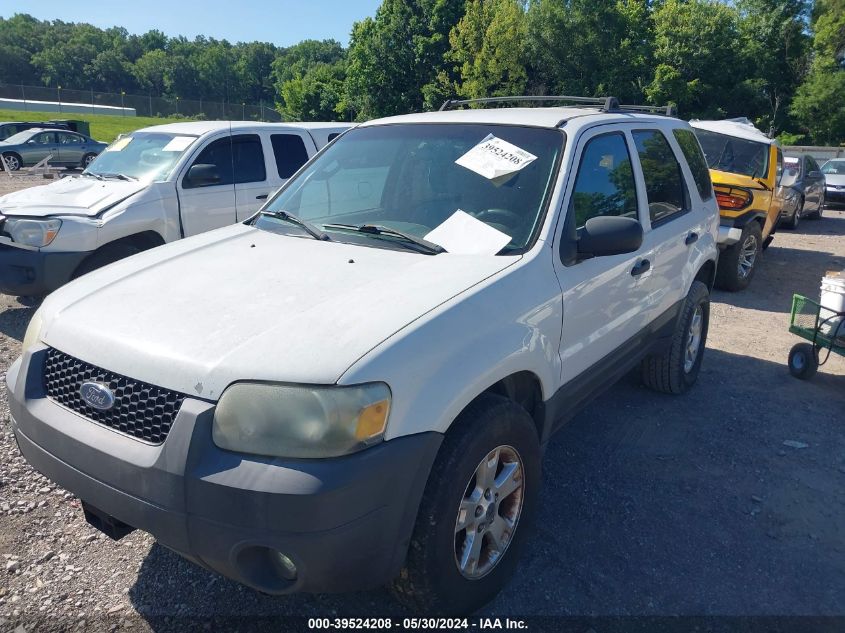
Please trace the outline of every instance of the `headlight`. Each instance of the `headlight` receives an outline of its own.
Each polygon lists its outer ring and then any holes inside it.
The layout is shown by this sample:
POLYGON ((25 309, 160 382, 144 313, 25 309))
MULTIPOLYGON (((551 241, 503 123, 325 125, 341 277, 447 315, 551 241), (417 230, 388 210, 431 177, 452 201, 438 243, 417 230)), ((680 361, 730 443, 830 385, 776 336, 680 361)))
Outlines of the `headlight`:
POLYGON ((383 383, 372 383, 349 387, 335 386, 311 386, 245 382, 234 384, 225 390, 216 407, 212 433, 215 444, 222 449, 261 455, 298 458, 321 458, 339 456, 358 451, 382 440, 388 417, 391 399, 389 387, 383 383))
POLYGON ((26 352, 29 348, 39 342, 43 324, 43 320, 41 315, 41 311, 39 308, 34 314, 29 323, 22 342, 22 353, 26 352))
POLYGON ((10 235, 11 239, 16 243, 34 247, 43 247, 49 245, 57 235, 62 224, 62 220, 56 219, 39 220, 18 218, 8 218, 3 226, 3 230, 10 235))

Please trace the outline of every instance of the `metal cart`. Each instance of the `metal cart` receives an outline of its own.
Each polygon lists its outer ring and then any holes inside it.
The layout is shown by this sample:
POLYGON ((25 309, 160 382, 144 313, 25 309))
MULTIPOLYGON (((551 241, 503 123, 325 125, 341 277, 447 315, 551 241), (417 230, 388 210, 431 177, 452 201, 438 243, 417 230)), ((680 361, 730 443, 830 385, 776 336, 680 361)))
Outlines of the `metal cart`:
POLYGON ((810 342, 808 343, 797 343, 790 351, 788 361, 790 373, 797 378, 807 380, 816 373, 819 366, 827 362, 831 353, 845 357, 845 312, 837 312, 824 307, 817 302, 796 293, 793 297, 789 331, 810 342), (827 350, 822 361, 821 350, 827 350))

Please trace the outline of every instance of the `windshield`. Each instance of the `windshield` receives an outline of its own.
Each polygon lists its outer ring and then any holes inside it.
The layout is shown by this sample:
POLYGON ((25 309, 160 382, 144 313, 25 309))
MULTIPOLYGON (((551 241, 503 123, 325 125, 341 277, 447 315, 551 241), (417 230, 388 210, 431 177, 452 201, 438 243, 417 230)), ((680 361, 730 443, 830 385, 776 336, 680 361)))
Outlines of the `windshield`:
POLYGON ((708 166, 712 169, 734 173, 756 178, 765 178, 768 170, 768 162, 769 148, 767 144, 730 136, 697 128, 693 128, 705 154, 708 166))
POLYGON ((790 186, 796 182, 801 176, 801 162, 799 158, 786 156, 788 157, 784 157, 784 169, 781 181, 781 186, 790 186))
POLYGON ((25 131, 19 132, 6 138, 4 142, 10 144, 23 144, 28 140, 36 133, 31 130, 27 130, 25 131))
MULTIPOLYGON (((295 177, 267 207, 267 211, 285 211, 313 224, 327 233, 331 239, 342 241, 385 240, 385 235, 352 233, 330 225, 343 224, 352 226, 375 225, 423 238, 461 210, 472 218, 457 214, 467 227, 459 239, 473 240, 490 231, 477 220, 503 233, 501 254, 512 253, 530 246, 542 219, 565 136, 558 130, 501 125, 467 124, 397 124, 358 128, 349 131, 295 177), (497 154, 484 165, 497 167, 495 171, 486 171, 479 156, 483 150, 497 154)), ((260 228, 287 232, 299 230, 287 223, 270 215, 260 215, 254 223, 260 228)), ((433 236, 429 241, 439 244, 433 236)))
POLYGON ((845 161, 831 160, 826 163, 822 168, 822 172, 825 174, 838 175, 845 175, 845 161))
POLYGON ((165 180, 178 160, 196 140, 195 136, 156 132, 138 132, 120 138, 103 151, 84 173, 106 177, 120 175, 144 181, 156 181, 165 180))

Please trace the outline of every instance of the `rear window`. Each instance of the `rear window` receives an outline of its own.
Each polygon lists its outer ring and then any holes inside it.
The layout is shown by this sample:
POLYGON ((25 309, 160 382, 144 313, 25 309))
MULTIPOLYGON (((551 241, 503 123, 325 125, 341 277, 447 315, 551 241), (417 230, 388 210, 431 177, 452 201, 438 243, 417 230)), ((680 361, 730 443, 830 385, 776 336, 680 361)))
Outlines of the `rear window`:
POLYGON ((288 179, 303 165, 308 161, 308 154, 303 139, 299 135, 291 134, 272 134, 271 141, 279 176, 281 179, 288 179))
POLYGON ((694 132, 699 141, 710 169, 714 169, 743 175, 755 178, 765 178, 768 171, 768 162, 769 148, 767 144, 701 129, 694 127, 694 132))
POLYGON ((706 201, 712 198, 713 194, 711 180, 708 167, 700 146, 692 130, 679 128, 672 131, 690 168, 698 191, 701 199, 706 201))

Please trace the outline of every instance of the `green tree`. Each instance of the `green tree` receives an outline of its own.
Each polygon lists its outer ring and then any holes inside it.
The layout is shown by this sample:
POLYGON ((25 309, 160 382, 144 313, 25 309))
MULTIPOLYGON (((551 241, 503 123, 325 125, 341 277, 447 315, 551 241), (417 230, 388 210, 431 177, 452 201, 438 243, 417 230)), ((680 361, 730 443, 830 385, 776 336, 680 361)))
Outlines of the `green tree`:
POLYGON ((286 119, 303 121, 332 120, 343 118, 343 112, 338 109, 343 97, 345 74, 343 62, 333 64, 319 63, 313 66, 302 75, 284 82, 280 88, 280 94, 284 105, 281 110, 286 119))
POLYGON ((600 96, 612 94, 625 102, 642 102, 644 86, 651 81, 652 30, 648 0, 620 0, 597 3, 587 0, 531 0, 528 7, 528 26, 529 66, 532 79, 532 92, 540 94, 564 94, 588 96, 600 96))
POLYGON ((446 57, 457 65, 459 79, 455 84, 455 91, 460 97, 473 98, 523 94, 527 83, 527 74, 525 64, 527 27, 524 9, 518 0, 470 0, 467 4, 466 13, 450 33, 451 50, 446 57))
POLYGON ((677 103, 684 116, 722 117, 745 114, 745 102, 741 97, 744 83, 749 77, 741 55, 738 12, 735 7, 712 0, 666 0, 654 12, 654 78, 646 88, 646 94, 653 103, 663 104, 671 101, 677 103))
POLYGON ((817 0, 813 13, 814 57, 809 75, 804 83, 798 88, 791 111, 803 128, 808 131, 815 142, 822 144, 845 144, 845 0, 817 0))
POLYGON ((164 95, 166 70, 168 58, 164 50, 156 49, 145 53, 134 63, 133 72, 138 85, 145 91, 149 92, 156 96, 164 95))

